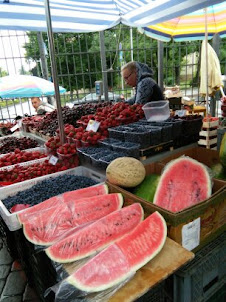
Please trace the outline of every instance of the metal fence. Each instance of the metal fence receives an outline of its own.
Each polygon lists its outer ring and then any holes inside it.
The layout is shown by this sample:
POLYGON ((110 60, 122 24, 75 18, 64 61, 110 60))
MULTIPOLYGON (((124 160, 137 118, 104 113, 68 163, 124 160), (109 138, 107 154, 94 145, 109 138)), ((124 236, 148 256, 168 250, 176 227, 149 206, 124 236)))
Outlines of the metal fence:
MULTIPOLYGON (((120 69, 123 64, 131 60, 134 60, 146 63, 153 69, 154 74, 153 78, 157 81, 162 78, 164 86, 170 86, 179 85, 184 95, 193 98, 198 102, 203 100, 199 97, 199 79, 201 41, 160 43, 163 50, 162 62, 158 61, 159 42, 142 34, 135 28, 130 28, 123 25, 120 25, 104 32, 104 62, 100 50, 100 33, 73 34, 64 34, 60 33, 54 34, 55 48, 58 76, 60 85, 66 88, 68 92, 61 96, 62 105, 70 103, 78 103, 87 102, 95 100, 95 95, 88 95, 95 92, 95 81, 103 79, 103 64, 105 64, 108 84, 108 91, 111 92, 110 99, 116 99, 122 94, 127 98, 131 96, 134 92, 131 88, 126 86, 120 75, 120 69), (158 75, 159 67, 162 63, 162 74, 158 75)), ((13 74, 32 74, 41 77, 51 79, 50 59, 48 53, 48 42, 47 35, 43 33, 7 31, 0 31, 0 77, 13 74)), ((29 100, 23 99, 18 100, 0 100, 0 119, 5 120, 14 118, 18 115, 29 114, 35 114, 29 100)), ((221 39, 214 43, 214 47, 219 56, 222 74, 226 74, 226 39, 221 39)))

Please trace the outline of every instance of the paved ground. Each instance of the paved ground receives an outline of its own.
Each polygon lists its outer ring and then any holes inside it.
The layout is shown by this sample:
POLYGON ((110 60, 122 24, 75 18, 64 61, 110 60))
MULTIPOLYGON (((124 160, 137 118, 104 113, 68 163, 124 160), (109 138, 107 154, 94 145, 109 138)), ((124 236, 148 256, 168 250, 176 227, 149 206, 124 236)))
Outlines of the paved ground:
POLYGON ((40 302, 40 300, 33 289, 28 285, 27 280, 25 273, 22 269, 18 260, 14 261, 11 257, 3 240, 0 237, 0 301, 3 302, 40 302))

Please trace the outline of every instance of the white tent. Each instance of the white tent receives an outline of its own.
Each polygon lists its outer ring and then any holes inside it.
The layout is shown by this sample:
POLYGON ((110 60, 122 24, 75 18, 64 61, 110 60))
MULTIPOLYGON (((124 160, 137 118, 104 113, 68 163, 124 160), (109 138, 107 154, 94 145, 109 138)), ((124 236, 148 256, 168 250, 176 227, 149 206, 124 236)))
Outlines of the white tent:
MULTIPOLYGON (((52 27, 53 32, 85 32, 102 31, 112 27, 120 23, 134 27, 141 27, 156 24, 194 11, 223 1, 217 0, 49 0, 49 4, 51 13, 52 27)), ((0 29, 12 30, 47 31, 45 11, 45 0, 0 0, 0 29)))

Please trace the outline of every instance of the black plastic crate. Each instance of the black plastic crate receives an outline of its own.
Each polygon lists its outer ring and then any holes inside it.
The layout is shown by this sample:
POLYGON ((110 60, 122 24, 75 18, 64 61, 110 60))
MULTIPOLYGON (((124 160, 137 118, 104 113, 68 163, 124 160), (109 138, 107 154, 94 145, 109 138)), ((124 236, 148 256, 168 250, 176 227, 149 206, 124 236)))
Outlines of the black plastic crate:
POLYGON ((99 152, 95 154, 90 155, 91 165, 92 163, 93 167, 99 168, 102 169, 103 167, 102 162, 101 164, 100 158, 104 157, 105 156, 109 155, 109 152, 113 152, 109 150, 105 150, 100 152, 99 152))
POLYGON ((139 158, 139 154, 140 144, 135 143, 127 141, 126 142, 122 142, 113 144, 112 146, 114 151, 118 152, 122 152, 123 153, 127 155, 125 156, 130 156, 135 158, 139 158))
POLYGON ((165 297, 166 299, 164 288, 164 281, 160 283, 159 284, 152 288, 145 294, 139 298, 134 301, 136 302, 166 302, 165 297))
POLYGON ((218 291, 225 284, 226 272, 226 236, 224 232, 223 234, 218 237, 195 254, 195 258, 191 262, 184 266, 175 273, 172 278, 173 282, 174 291, 173 292, 173 301, 178 302, 182 301, 191 302, 206 301, 218 291))

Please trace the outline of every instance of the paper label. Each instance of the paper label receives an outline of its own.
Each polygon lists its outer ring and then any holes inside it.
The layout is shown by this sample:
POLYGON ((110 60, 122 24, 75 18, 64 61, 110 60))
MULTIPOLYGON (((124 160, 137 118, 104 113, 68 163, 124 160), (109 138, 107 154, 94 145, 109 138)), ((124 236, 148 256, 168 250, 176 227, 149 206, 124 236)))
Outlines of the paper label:
POLYGON ((175 113, 175 115, 178 115, 179 117, 186 116, 186 110, 176 110, 175 113))
POLYGON ((11 132, 13 132, 17 130, 18 128, 19 130, 19 125, 17 124, 15 125, 11 128, 10 129, 11 132))
POLYGON ((197 247, 200 243, 200 217, 182 227, 182 246, 188 250, 190 251, 197 247))
POLYGON ((86 131, 91 131, 91 130, 95 132, 97 132, 98 129, 100 125, 100 122, 93 120, 89 120, 88 124, 86 128, 86 131))
POLYGON ((50 155, 49 162, 50 164, 55 165, 56 165, 56 164, 58 160, 58 158, 52 155, 51 157, 50 155))

